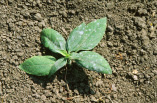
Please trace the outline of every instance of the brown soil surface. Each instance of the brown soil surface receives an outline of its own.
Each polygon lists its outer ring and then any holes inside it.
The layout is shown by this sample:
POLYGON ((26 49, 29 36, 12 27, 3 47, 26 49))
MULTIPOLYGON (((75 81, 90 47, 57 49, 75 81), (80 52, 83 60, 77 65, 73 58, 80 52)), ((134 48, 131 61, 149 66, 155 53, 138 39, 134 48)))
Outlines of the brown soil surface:
POLYGON ((3 103, 94 103, 98 102, 105 103, 157 103, 157 11, 157 0, 0 0, 0 102, 3 103), (101 74, 81 68, 74 64, 70 68, 69 66, 66 75, 66 67, 64 67, 49 79, 46 77, 40 77, 29 75, 19 69, 18 66, 28 58, 35 55, 51 55, 50 51, 41 45, 40 34, 43 28, 50 27, 58 31, 66 38, 67 38, 72 29, 84 22, 88 23, 96 19, 104 17, 107 17, 108 23, 106 34, 97 47, 92 50, 98 52, 107 59, 113 71, 113 75, 105 75, 101 74), (68 83, 69 88, 66 87, 68 83), (67 81, 65 81, 65 75, 67 81))

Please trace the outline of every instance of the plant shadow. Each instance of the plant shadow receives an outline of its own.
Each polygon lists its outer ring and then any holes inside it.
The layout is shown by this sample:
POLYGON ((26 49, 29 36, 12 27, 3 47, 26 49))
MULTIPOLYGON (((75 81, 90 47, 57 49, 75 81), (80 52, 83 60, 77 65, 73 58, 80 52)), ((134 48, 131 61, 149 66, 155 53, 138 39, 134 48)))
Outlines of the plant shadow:
POLYGON ((28 74, 29 78, 31 78, 31 80, 34 81, 32 82, 42 86, 44 88, 46 88, 47 84, 48 83, 53 82, 56 76, 57 75, 53 75, 50 80, 47 76, 36 76, 28 74))
MULTIPOLYGON (((93 94, 95 93, 90 86, 90 82, 89 77, 85 72, 83 69, 83 68, 78 67, 74 62, 71 66, 67 65, 67 68, 63 68, 58 72, 57 73, 57 77, 58 81, 61 81, 62 80, 68 84, 69 88, 69 90, 74 91, 75 89, 77 95, 77 90, 79 94, 93 94)), ((68 90, 67 85, 65 88, 68 90)))

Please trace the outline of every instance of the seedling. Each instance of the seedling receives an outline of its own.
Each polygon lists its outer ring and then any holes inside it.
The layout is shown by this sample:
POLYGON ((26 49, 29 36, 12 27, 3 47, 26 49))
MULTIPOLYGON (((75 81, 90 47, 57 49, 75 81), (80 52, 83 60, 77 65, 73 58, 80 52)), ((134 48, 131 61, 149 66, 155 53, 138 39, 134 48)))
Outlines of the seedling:
POLYGON ((71 32, 69 37, 68 38, 67 43, 60 33, 52 29, 46 28, 48 29, 43 29, 41 33, 41 42, 45 47, 50 49, 52 52, 61 54, 63 57, 57 60, 56 59, 55 57, 51 56, 34 56, 24 61, 19 67, 21 69, 25 71, 26 73, 38 76, 44 76, 48 75, 49 77, 51 76, 58 70, 64 66, 68 63, 70 63, 73 61, 81 67, 101 73, 108 74, 112 74, 112 71, 107 61, 100 55, 99 54, 92 51, 87 51, 85 50, 90 50, 94 48, 100 41, 102 39, 106 29, 107 21, 106 16, 105 18, 99 19, 92 22, 88 24, 83 23, 77 27, 71 32))

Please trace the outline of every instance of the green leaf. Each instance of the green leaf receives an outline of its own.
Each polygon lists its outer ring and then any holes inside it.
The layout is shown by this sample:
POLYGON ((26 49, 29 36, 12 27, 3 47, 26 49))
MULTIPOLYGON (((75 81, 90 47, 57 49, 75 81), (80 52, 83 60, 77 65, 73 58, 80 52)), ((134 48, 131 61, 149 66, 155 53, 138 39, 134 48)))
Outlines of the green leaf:
POLYGON ((100 55, 97 53, 90 51, 83 51, 79 53, 72 53, 71 58, 75 60, 76 63, 80 66, 88 69, 91 70, 99 72, 99 73, 112 74, 112 71, 110 67, 108 62, 100 55))
POLYGON ((66 51, 66 42, 64 38, 63 38, 61 34, 60 34, 56 31, 52 29, 46 28, 48 29, 43 29, 41 33, 41 41, 44 46, 48 48, 53 52, 62 54, 63 56, 66 51))
POLYGON ((67 58, 63 57, 59 59, 58 59, 52 67, 49 74, 49 77, 53 75, 54 73, 67 64, 67 58))
POLYGON ((19 67, 19 68, 29 74, 30 74, 38 76, 44 76, 48 75, 50 71, 56 60, 53 56, 34 56, 24 61, 24 63, 22 63, 19 67))
POLYGON ((105 33, 107 22, 106 16, 105 18, 99 19, 90 23, 86 26, 85 33, 85 35, 87 35, 85 39, 85 42, 83 42, 82 47, 81 51, 82 50, 88 50, 93 49, 97 44, 98 46, 98 44, 103 37, 103 36, 105 33))
POLYGON ((103 37, 103 36, 105 33, 107 22, 106 16, 105 18, 99 19, 90 23, 89 24, 85 26, 85 24, 84 23, 80 25, 80 26, 73 30, 73 31, 70 36, 68 40, 68 52, 76 51, 76 52, 80 50, 88 50, 93 49, 97 44, 98 46, 98 44, 103 37))
POLYGON ((83 23, 77 27, 71 32, 69 38, 68 36, 67 44, 67 48, 68 52, 75 51, 78 49, 77 47, 79 43, 80 43, 82 39, 82 35, 83 35, 86 24, 84 23, 83 23))

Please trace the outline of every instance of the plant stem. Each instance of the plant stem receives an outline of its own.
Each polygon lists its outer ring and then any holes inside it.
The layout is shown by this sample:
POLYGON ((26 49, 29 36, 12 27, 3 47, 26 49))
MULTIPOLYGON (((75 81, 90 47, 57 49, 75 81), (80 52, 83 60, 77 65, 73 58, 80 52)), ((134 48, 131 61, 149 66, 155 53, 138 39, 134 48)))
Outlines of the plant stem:
POLYGON ((66 66, 66 70, 65 79, 66 83, 68 92, 69 92, 69 87, 68 83, 66 79, 67 73, 67 68, 66 66))

